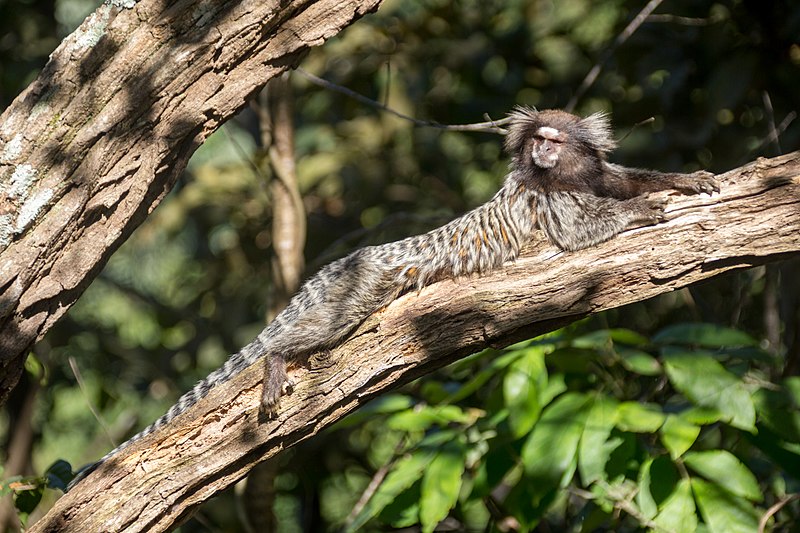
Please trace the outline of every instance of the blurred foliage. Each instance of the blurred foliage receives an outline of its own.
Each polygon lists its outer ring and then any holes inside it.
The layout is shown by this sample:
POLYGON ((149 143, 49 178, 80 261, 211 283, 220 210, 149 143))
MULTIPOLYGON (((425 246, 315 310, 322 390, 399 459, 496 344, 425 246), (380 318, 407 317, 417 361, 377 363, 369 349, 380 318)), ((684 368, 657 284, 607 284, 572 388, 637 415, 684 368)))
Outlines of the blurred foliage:
MULTIPOLYGON (((606 531, 752 531, 770 506, 798 492, 800 465, 800 324, 797 262, 728 274, 694 287, 591 317, 553 334, 503 350, 474 355, 368 405, 327 432, 282 454, 275 509, 282 531, 373 530, 417 525, 428 532, 441 520, 454 529, 606 531), (388 473, 372 497, 361 499, 376 471, 388 473)), ((253 114, 247 110, 201 146, 173 192, 119 251, 63 320, 34 348, 28 374, 0 417, 4 462, 30 387, 42 386, 35 396, 32 455, 21 478, 4 475, 0 494, 13 493, 22 518, 46 511, 64 480, 62 458, 78 465, 95 459, 165 412, 178 397, 261 330, 270 287, 271 209, 265 182, 269 177, 253 114), (78 388, 71 360, 83 378, 78 388)), ((655 123, 634 129, 614 156, 616 162, 665 170, 724 169, 800 147, 800 120, 788 124, 777 143, 767 141, 772 128, 800 107, 800 5, 789 0, 770 2, 669 0, 613 55, 576 111, 610 110, 620 136, 646 117, 655 123)), ((304 69, 419 118, 452 125, 502 117, 512 106, 564 107, 587 73, 645 2, 624 0, 459 0, 387 0, 378 13, 366 17, 306 56, 304 69)), ((499 136, 419 128, 295 76, 298 174, 310 223, 306 253, 309 272, 355 248, 425 231, 490 198, 508 169, 499 136)), ((94 6, 82 0, 0 0, 0 105, 6 106, 35 76, 54 47, 94 6)), ((182 530, 243 531, 229 492, 206 505, 182 530)), ((776 532, 800 519, 800 505, 793 499, 769 521, 776 532)))
MULTIPOLYGON (((591 320, 499 352, 491 350, 456 363, 435 378, 418 384, 412 396, 394 395, 380 399, 342 425, 365 419, 396 431, 403 446, 386 461, 391 466, 385 480, 345 529, 357 531, 375 519, 397 528, 420 524, 423 531, 430 531, 449 514, 461 530, 484 530, 489 522, 504 520, 515 530, 528 530, 545 520, 553 530, 636 530, 643 527, 657 531, 692 531, 700 523, 710 532, 755 531, 760 515, 757 505, 800 489, 796 475, 800 453, 800 377, 789 378, 776 385, 763 381, 763 373, 774 365, 775 358, 759 349, 756 341, 736 330, 702 323, 671 325, 648 339, 626 329, 590 329, 591 320), (766 406, 765 394, 789 403, 766 406)), ((775 517, 780 524, 791 524, 792 513, 775 517)))

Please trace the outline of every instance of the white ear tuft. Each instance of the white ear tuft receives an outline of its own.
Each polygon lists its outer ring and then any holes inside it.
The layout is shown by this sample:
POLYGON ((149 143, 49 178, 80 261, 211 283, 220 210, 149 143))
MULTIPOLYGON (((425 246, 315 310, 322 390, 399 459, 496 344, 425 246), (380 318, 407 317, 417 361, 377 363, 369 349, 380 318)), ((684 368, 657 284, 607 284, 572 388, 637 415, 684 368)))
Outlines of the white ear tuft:
POLYGON ((529 106, 521 105, 515 105, 509 115, 516 120, 529 120, 534 118, 538 112, 535 108, 529 106))
POLYGON ((525 106, 517 105, 509 114, 511 121, 505 140, 505 147, 508 153, 513 156, 517 154, 524 144, 526 139, 531 132, 527 131, 531 128, 538 127, 539 122, 537 118, 538 113, 536 109, 525 106))
POLYGON ((611 151, 616 148, 616 143, 612 136, 612 129, 610 124, 609 115, 605 112, 597 112, 585 118, 580 121, 581 129, 585 136, 584 141, 597 150, 605 153, 611 151))

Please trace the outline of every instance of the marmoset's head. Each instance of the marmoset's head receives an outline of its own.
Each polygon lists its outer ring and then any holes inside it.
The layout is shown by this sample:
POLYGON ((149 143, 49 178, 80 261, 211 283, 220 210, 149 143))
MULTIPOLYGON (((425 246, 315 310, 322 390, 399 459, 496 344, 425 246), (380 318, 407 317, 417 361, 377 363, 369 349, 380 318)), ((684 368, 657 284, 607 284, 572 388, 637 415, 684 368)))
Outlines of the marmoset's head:
POLYGON ((540 111, 527 107, 518 107, 510 114, 512 120, 505 142, 506 149, 513 158, 514 167, 521 170, 534 170, 530 167, 542 170, 555 169, 562 171, 580 167, 587 157, 605 158, 606 153, 614 149, 616 145, 611 136, 611 128, 607 115, 603 113, 596 113, 586 118, 582 118, 560 110, 550 110, 540 111))

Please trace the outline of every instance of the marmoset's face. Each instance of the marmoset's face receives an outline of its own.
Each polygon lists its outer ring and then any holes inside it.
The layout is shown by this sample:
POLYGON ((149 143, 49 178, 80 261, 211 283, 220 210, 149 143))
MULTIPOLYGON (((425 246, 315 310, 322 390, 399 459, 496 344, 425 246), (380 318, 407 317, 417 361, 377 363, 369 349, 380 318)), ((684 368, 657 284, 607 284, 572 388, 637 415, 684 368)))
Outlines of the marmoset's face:
POLYGON ((547 169, 552 168, 558 163, 560 153, 567 139, 566 134, 552 127, 544 126, 537 129, 533 137, 533 141, 531 145, 531 157, 535 165, 541 168, 547 169))

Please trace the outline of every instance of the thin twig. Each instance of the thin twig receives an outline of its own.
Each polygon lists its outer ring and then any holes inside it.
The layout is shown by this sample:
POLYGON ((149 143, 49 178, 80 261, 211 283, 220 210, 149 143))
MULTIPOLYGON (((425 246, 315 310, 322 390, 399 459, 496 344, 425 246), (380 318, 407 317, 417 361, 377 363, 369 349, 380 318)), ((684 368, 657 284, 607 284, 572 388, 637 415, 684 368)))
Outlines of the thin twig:
POLYGON ((400 453, 407 445, 407 436, 404 435, 398 442, 393 453, 393 459, 387 462, 376 471, 373 477, 345 520, 345 524, 349 526, 355 519, 369 501, 397 461, 400 453))
POLYGON ((786 496, 782 499, 770 507, 762 516, 759 523, 758 533, 764 533, 766 530, 766 526, 769 519, 783 508, 784 506, 792 501, 800 498, 800 494, 792 494, 786 496))
POLYGON ((658 23, 672 23, 690 26, 706 26, 715 23, 718 19, 715 17, 702 18, 686 17, 669 14, 655 14, 647 16, 647 22, 658 23))
POLYGON ((596 80, 605 64, 612 56, 616 49, 628 39, 660 4, 663 0, 651 0, 616 38, 612 44, 603 54, 601 58, 588 73, 565 108, 566 111, 571 112, 574 110, 579 100, 592 85, 596 80))
POLYGON ((776 126, 773 106, 768 91, 764 90, 762 94, 762 98, 767 115, 769 130, 769 141, 774 143, 777 151, 777 156, 782 154, 779 137, 776 126))
POLYGON ((797 111, 792 111, 787 114, 783 121, 763 139, 759 144, 752 152, 757 152, 767 144, 780 136, 797 117, 797 111))
POLYGON ((388 106, 391 84, 391 68, 390 63, 388 60, 385 65, 386 65, 386 78, 385 89, 383 97, 383 105, 388 106))
POLYGON ((497 120, 491 120, 487 122, 469 124, 451 125, 441 124, 436 122, 417 119, 399 112, 389 107, 352 90, 329 81, 314 75, 300 68, 295 71, 311 82, 319 86, 345 95, 369 106, 383 111, 408 121, 416 126, 427 127, 452 131, 465 131, 488 132, 504 134, 508 132, 501 127, 507 124, 512 120, 508 117, 497 120))
POLYGON ((78 365, 74 357, 71 355, 68 359, 69 364, 77 383, 84 397, 91 412, 102 428, 112 445, 116 447, 117 443, 113 437, 112 437, 110 429, 102 418, 90 399, 78 365))
POLYGON ((656 120, 653 116, 643 120, 635 124, 629 129, 627 133, 617 140, 617 143, 620 143, 630 135, 636 128, 644 125, 653 123, 656 120))
POLYGON ((231 145, 241 158, 251 169, 256 176, 260 179, 261 183, 268 183, 268 178, 254 161, 251 154, 248 153, 239 143, 229 129, 228 123, 220 128, 224 133, 231 145))
MULTIPOLYGON (((605 493, 605 497, 613 503, 614 507, 617 511, 623 511, 639 521, 640 525, 659 531, 666 532, 664 528, 645 516, 632 502, 633 497, 635 497, 637 491, 632 491, 629 493, 625 493, 618 488, 604 482, 598 482, 597 485, 601 487, 605 493)), ((598 499, 598 496, 591 492, 577 487, 569 486, 569 492, 580 498, 587 500, 593 500, 598 499)))

